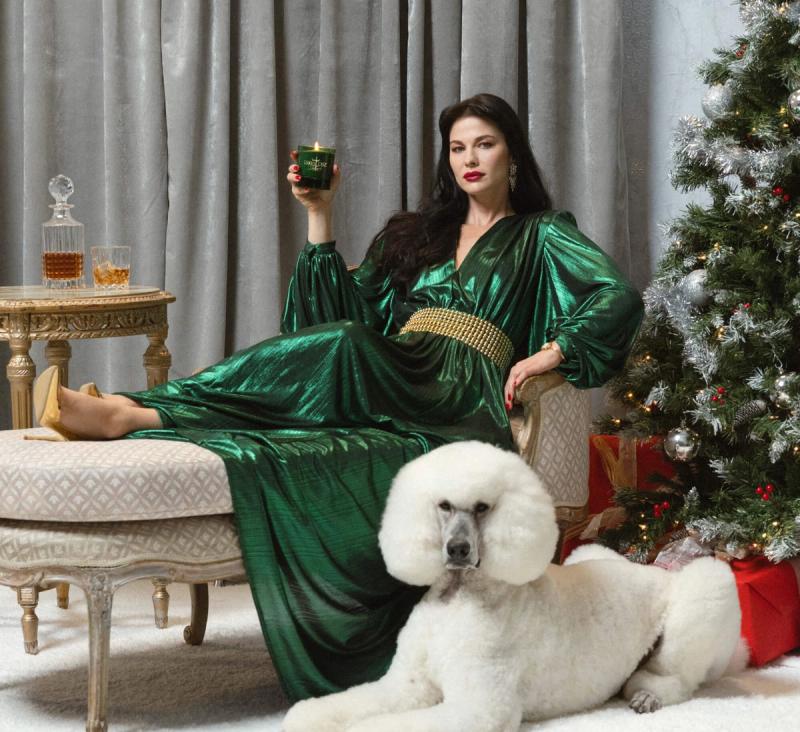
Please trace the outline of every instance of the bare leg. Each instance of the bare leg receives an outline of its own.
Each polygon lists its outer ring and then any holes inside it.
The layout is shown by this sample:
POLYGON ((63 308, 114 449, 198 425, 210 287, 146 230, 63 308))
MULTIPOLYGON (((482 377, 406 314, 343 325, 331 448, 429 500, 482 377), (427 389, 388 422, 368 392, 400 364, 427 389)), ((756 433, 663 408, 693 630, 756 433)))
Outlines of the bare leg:
POLYGON ((141 407, 132 400, 121 396, 97 398, 62 387, 60 393, 60 422, 66 429, 82 438, 91 439, 115 439, 139 429, 159 429, 163 427, 160 417, 155 409, 141 407))
POLYGON ((110 394, 106 394, 102 394, 102 399, 106 401, 120 405, 125 405, 130 407, 134 407, 144 409, 141 405, 128 397, 122 395, 110 394))

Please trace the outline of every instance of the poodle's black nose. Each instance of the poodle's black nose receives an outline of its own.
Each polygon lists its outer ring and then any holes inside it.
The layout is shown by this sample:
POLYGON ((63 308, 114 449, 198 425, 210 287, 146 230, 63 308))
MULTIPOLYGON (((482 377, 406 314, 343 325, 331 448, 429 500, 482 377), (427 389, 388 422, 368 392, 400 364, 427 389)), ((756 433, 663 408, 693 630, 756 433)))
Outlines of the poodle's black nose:
POLYGON ((468 557, 471 549, 469 542, 462 540, 452 539, 447 542, 447 549, 448 557, 453 560, 462 561, 466 560, 468 557))

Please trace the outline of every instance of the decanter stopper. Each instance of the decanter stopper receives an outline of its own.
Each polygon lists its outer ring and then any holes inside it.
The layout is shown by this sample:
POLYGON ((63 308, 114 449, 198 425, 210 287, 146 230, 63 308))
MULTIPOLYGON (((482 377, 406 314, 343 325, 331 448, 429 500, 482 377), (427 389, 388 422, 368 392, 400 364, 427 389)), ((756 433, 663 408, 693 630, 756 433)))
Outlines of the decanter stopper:
POLYGON ((72 179, 60 173, 49 181, 48 189, 51 195, 56 200, 56 205, 61 204, 66 204, 67 200, 74 192, 74 185, 72 179))

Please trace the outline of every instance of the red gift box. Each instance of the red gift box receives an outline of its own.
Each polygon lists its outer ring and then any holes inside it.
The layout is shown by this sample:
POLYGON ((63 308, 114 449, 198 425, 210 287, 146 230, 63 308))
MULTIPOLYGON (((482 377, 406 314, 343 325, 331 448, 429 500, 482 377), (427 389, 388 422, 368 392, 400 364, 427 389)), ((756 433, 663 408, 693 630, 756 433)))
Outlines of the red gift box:
POLYGON ((731 564, 737 584, 742 615, 742 635, 747 641, 750 648, 750 665, 760 666, 800 646, 800 560, 790 560, 775 564, 763 557, 754 557, 743 560, 732 560, 731 564))
POLYGON ((621 438, 616 435, 604 435, 596 434, 590 436, 590 448, 588 518, 565 532, 560 558, 562 563, 573 549, 582 544, 591 543, 602 528, 609 528, 619 524, 624 518, 624 509, 613 507, 613 494, 621 488, 636 487, 643 490, 657 490, 658 486, 647 479, 656 473, 670 479, 676 472, 660 448, 663 438, 654 437, 644 440, 621 438))

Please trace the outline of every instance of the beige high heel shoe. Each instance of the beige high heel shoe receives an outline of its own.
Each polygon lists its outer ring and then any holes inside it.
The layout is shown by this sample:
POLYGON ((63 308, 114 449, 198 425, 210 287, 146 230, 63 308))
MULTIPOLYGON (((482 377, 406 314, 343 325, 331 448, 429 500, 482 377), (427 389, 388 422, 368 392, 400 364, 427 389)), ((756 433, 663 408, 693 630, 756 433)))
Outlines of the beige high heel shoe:
POLYGON ((49 367, 36 379, 33 389, 33 396, 34 412, 36 420, 41 426, 51 429, 56 434, 42 435, 25 435, 25 439, 52 441, 68 441, 80 439, 60 424, 60 406, 59 399, 60 373, 57 364, 49 367))
POLYGON ((84 384, 79 388, 79 392, 94 397, 99 398, 103 398, 103 395, 93 381, 88 383, 84 384))

